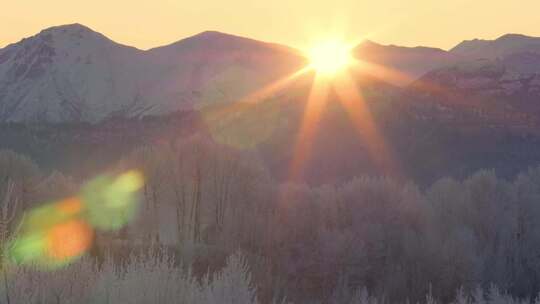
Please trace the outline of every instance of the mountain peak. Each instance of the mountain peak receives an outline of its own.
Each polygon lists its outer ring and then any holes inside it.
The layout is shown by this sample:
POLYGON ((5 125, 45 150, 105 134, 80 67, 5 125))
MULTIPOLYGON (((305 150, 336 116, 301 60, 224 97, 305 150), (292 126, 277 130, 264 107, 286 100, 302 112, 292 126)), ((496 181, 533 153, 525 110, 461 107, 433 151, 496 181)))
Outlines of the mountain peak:
POLYGON ((73 23, 71 24, 67 24, 49 27, 41 31, 44 32, 95 32, 90 28, 82 24, 78 23, 73 23))
POLYGON ((238 37, 238 36, 214 30, 208 30, 201 32, 191 37, 218 37, 222 36, 227 37, 238 37))
POLYGON ((37 36, 50 36, 67 38, 84 39, 88 38, 106 41, 111 41, 110 39, 86 26, 78 23, 70 24, 55 26, 42 30, 37 36))
POLYGON ((492 59, 503 58, 508 55, 515 53, 529 52, 540 53, 540 38, 528 36, 520 34, 508 33, 494 40, 485 40, 481 39, 465 40, 450 50, 450 52, 464 57, 470 59, 492 59))
POLYGON ((161 53, 162 51, 169 52, 187 52, 199 49, 216 51, 233 50, 266 50, 264 51, 272 50, 296 54, 300 54, 296 49, 283 45, 261 41, 246 37, 231 34, 213 30, 208 30, 180 40, 171 44, 151 49, 148 51, 161 53))
POLYGON ((46 35, 58 37, 69 37, 82 39, 83 38, 98 38, 104 40, 109 40, 107 37, 99 33, 84 25, 77 23, 72 23, 74 24, 69 24, 50 27, 41 31, 37 36, 44 36, 46 35))
POLYGON ((240 36, 226 33, 213 30, 205 31, 200 33, 179 41, 180 42, 186 41, 190 41, 194 42, 195 41, 205 43, 222 43, 224 42, 239 43, 262 44, 263 42, 245 37, 240 36))
POLYGON ((356 47, 367 46, 382 46, 382 45, 374 41, 367 39, 365 39, 361 41, 356 47))
POLYGON ((89 27, 79 23, 71 23, 73 24, 68 24, 50 27, 41 31, 40 33, 32 37, 22 40, 37 40, 56 43, 60 47, 81 47, 83 48, 105 46, 103 47, 117 46, 130 49, 134 51, 141 51, 134 47, 125 45, 114 41, 102 34, 94 30, 89 27))
POLYGON ((58 122, 72 121, 97 122, 110 117, 137 117, 166 114, 190 109, 198 104, 217 102, 231 102, 242 98, 263 86, 292 73, 305 64, 294 53, 284 51, 287 47, 214 31, 207 31, 156 50, 142 51, 120 45, 87 27, 78 23, 52 27, 14 44, 0 51, 0 121, 35 121, 58 122))
POLYGON ((496 41, 513 40, 531 39, 535 39, 535 37, 533 37, 521 34, 513 33, 507 33, 509 34, 505 34, 496 39, 496 41))

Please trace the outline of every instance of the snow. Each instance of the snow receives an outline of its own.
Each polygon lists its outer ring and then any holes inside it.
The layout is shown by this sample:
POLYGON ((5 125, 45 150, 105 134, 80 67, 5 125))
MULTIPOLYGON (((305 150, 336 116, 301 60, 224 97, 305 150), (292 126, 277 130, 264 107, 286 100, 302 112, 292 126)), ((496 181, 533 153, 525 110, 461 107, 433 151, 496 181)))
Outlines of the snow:
POLYGON ((47 29, 34 36, 0 50, 0 121, 38 121, 57 122, 74 121, 97 122, 111 116, 134 117, 165 114, 192 107, 199 103, 232 102, 269 83, 289 73, 301 63, 298 56, 290 49, 239 37, 213 32, 206 32, 161 48, 144 51, 118 44, 80 24, 74 24, 47 29))
MULTIPOLYGON (((202 33, 169 45, 145 51, 119 44, 80 24, 71 24, 47 29, 34 36, 0 49, 0 122, 98 122, 110 117, 138 117, 169 114, 177 111, 202 107, 209 104, 234 102, 302 68, 306 63, 296 50, 283 46, 212 31, 202 33)), ((478 40, 464 41, 449 52, 443 50, 423 47, 411 48, 381 45, 367 41, 355 48, 354 53, 363 60, 384 66, 402 76, 384 80, 399 86, 406 86, 420 77, 447 87, 513 93, 527 87, 520 83, 532 80, 540 73, 540 38, 509 34, 494 40, 478 40)), ((537 89, 533 83, 531 89, 537 89)))

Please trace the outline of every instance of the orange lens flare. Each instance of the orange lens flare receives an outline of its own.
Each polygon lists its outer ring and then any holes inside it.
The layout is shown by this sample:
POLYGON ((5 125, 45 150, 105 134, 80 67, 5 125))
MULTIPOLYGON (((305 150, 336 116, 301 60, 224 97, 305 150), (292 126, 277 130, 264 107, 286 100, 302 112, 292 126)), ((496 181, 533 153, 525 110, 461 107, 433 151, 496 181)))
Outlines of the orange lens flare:
POLYGON ((92 243, 93 235, 93 229, 83 220, 74 219, 72 220, 58 224, 50 229, 47 233, 47 255, 58 261, 62 261, 77 257, 83 254, 89 248, 92 243))
POLYGON ((29 211, 24 215, 19 227, 19 231, 10 241, 3 245, 4 255, 9 262, 18 265, 26 265, 39 266, 45 269, 53 269, 67 265, 86 253, 92 244, 94 235, 94 229, 107 230, 116 230, 127 224, 135 216, 138 192, 144 184, 144 178, 140 172, 132 170, 115 177, 105 175, 93 179, 84 186, 80 195, 68 198, 58 202, 47 204, 29 211))
POLYGON ((76 197, 72 197, 67 199, 66 199, 56 204, 56 208, 61 212, 67 216, 70 216, 75 215, 81 212, 83 208, 83 205, 80 199, 76 197))

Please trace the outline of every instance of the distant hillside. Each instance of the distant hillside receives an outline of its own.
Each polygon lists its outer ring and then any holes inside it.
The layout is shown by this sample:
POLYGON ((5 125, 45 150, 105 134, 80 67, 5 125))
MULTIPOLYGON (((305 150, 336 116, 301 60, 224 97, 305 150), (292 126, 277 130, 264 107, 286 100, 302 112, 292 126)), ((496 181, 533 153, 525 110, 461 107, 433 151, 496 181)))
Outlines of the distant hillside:
POLYGON ((379 65, 391 70, 398 74, 394 79, 388 80, 396 85, 404 86, 409 84, 427 72, 435 69, 455 63, 459 60, 459 56, 450 53, 441 49, 425 47, 404 47, 391 45, 385 46, 369 41, 365 41, 354 48, 353 53, 358 59, 379 65))

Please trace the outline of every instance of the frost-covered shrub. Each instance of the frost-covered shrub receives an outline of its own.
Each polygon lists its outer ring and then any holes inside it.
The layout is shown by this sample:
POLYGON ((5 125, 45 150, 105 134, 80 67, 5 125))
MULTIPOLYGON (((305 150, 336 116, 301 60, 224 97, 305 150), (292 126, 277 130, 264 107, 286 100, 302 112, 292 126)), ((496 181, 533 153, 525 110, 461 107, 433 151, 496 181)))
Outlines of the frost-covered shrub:
POLYGON ((95 284, 98 277, 98 270, 94 262, 87 259, 64 269, 45 271, 40 271, 35 269, 10 267, 6 269, 1 279, 0 290, 0 302, 5 303, 16 303, 54 303, 63 304, 90 303, 89 301, 92 297, 92 289, 95 284))
POLYGON ((257 303, 256 295, 256 291, 253 285, 249 268, 245 259, 241 254, 236 253, 228 258, 226 267, 215 275, 211 281, 203 285, 203 290, 202 294, 205 298, 203 303, 221 303, 225 304, 246 303, 257 303))
POLYGON ((187 269, 174 265, 170 257, 160 254, 155 254, 148 256, 133 256, 122 266, 113 264, 110 259, 99 266, 89 258, 64 269, 51 271, 40 271, 36 269, 24 268, 14 268, 8 269, 0 288, 0 303, 46 304, 50 303, 63 304, 80 303, 97 304, 108 303, 112 304, 179 303, 208 304, 258 303, 256 297, 256 291, 251 281, 251 276, 245 259, 238 253, 229 258, 224 269, 214 275, 208 274, 199 280, 187 269))

